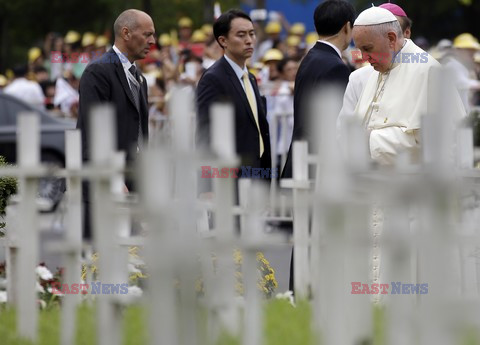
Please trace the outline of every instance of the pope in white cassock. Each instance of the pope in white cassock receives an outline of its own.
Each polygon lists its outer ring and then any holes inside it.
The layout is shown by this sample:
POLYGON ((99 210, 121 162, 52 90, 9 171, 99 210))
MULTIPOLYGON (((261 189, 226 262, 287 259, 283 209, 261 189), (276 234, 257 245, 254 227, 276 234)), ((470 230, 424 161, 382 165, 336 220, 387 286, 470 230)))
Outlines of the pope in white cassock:
MULTIPOLYGON (((342 108, 338 117, 337 125, 338 131, 343 131, 345 128, 345 122, 350 118, 354 116, 356 106, 366 84, 370 76, 375 70, 368 62, 367 65, 357 69, 350 74, 348 84, 345 90, 342 108)), ((410 39, 411 33, 411 21, 403 9, 397 5, 389 2, 380 5, 379 8, 384 8, 391 12, 398 20, 403 31, 404 38, 410 39)), ((345 134, 338 132, 340 141, 345 140, 345 134)))
MULTIPOLYGON (((363 58, 367 60, 375 70, 370 75, 356 106, 354 116, 361 120, 363 125, 369 134, 369 141, 370 153, 373 160, 383 165, 393 164, 397 155, 403 151, 408 151, 413 162, 419 161, 420 153, 420 131, 421 116, 429 113, 427 100, 429 81, 429 76, 433 68, 441 65, 426 52, 414 44, 411 40, 404 38, 401 27, 395 16, 388 10, 377 7, 372 7, 362 12, 355 21, 353 31, 353 37, 356 47, 361 50, 363 58)), ((464 115, 464 110, 458 100, 458 95, 452 95, 453 102, 457 105, 459 116, 464 115)))

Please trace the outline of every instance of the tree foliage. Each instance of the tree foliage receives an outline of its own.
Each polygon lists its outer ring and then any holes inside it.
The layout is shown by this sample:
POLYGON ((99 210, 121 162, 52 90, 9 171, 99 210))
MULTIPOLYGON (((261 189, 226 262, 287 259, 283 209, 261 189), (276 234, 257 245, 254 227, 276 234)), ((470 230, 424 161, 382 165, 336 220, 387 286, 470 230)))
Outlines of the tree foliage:
MULTIPOLYGON (((240 5, 241 0, 48 0, 0 0, 0 73, 17 63, 26 62, 28 48, 39 45, 48 32, 57 32, 63 35, 69 30, 76 30, 80 32, 90 31, 101 33, 112 30, 113 22, 120 12, 128 8, 138 8, 150 13, 153 19, 158 33, 167 32, 176 27, 178 19, 182 16, 192 17, 195 27, 200 27, 203 23, 212 21, 214 1, 219 2, 223 11, 240 5)), ((480 27, 476 23, 480 17, 480 0, 426 0, 420 1, 392 0, 402 6, 414 22, 413 31, 414 37, 424 36, 434 42, 442 38, 452 38, 463 32, 471 32, 475 37, 480 37, 480 27)), ((372 0, 350 0, 359 12, 371 6, 372 0)), ((289 0, 300 4, 314 1, 320 3, 320 0, 289 0)), ((275 0, 255 0, 256 4, 273 2, 275 0)), ((373 3, 378 5, 389 0, 378 0, 373 3)))
MULTIPOLYGON (((190 16, 194 22, 195 27, 199 27, 205 22, 205 18, 213 19, 213 6, 214 0, 51 0, 47 1, 29 0, 0 0, 0 74, 8 67, 12 67, 15 64, 27 62, 27 52, 29 48, 35 45, 39 46, 47 33, 56 32, 63 35, 69 30, 76 30, 81 33, 91 31, 98 33, 111 32, 115 18, 124 10, 130 8, 142 9, 151 14, 155 24, 157 33, 168 32, 177 25, 178 19, 182 16, 190 16)), ((239 6, 240 0, 220 0, 222 10, 239 6)))

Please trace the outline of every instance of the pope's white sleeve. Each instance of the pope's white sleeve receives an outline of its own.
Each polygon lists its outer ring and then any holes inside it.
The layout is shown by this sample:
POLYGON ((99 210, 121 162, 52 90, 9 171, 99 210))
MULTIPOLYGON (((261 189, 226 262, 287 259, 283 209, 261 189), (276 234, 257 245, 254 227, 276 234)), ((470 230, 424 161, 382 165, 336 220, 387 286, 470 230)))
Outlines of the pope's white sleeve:
POLYGON ((395 160, 399 153, 406 151, 411 155, 414 160, 418 159, 420 145, 419 140, 418 130, 405 132, 399 127, 388 127, 384 128, 371 130, 369 142, 371 158, 375 161, 382 165, 391 165, 395 163, 395 160))

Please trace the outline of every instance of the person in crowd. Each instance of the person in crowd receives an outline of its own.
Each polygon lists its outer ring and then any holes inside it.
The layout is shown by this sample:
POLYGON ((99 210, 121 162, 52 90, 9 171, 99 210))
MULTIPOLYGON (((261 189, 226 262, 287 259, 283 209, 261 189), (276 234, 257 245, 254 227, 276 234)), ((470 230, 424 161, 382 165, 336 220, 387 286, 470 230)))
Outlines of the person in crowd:
POLYGON ((463 33, 455 38, 453 42, 453 54, 446 58, 443 62, 450 72, 465 108, 468 114, 474 104, 473 99, 473 94, 480 90, 480 83, 475 72, 475 67, 474 56, 476 52, 480 52, 480 44, 476 38, 469 33, 463 33))
POLYGON ((11 95, 28 103, 39 109, 44 109, 45 97, 41 88, 38 82, 27 79, 28 70, 28 66, 26 64, 16 65, 13 69, 14 77, 12 82, 4 88, 4 93, 11 95))
POLYGON ((192 34, 193 34, 193 21, 188 17, 181 17, 178 22, 178 31, 179 29, 178 36, 179 34, 178 41, 178 50, 179 52, 190 47, 192 34))

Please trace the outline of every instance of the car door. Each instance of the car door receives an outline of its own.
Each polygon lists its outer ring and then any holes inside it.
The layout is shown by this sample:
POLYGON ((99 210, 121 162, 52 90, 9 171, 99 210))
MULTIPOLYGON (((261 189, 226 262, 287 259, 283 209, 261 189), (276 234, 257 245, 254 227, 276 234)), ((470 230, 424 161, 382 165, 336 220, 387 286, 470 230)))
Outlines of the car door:
POLYGON ((20 111, 25 111, 26 109, 21 107, 21 104, 14 102, 11 98, 5 97, 0 97, 0 155, 4 156, 8 162, 12 162, 12 163, 16 161, 16 114, 20 111))

